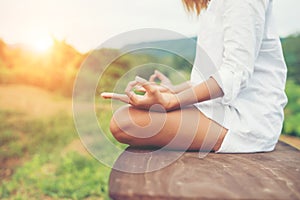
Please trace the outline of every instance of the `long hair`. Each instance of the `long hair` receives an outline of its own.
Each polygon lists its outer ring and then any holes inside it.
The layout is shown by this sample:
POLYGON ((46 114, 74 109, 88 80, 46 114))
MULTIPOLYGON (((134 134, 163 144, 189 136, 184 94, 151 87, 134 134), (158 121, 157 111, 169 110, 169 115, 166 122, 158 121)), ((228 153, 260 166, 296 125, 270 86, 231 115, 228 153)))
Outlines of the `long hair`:
POLYGON ((200 14, 201 10, 207 8, 208 4, 210 0, 182 0, 183 3, 188 12, 196 12, 198 16, 200 14))

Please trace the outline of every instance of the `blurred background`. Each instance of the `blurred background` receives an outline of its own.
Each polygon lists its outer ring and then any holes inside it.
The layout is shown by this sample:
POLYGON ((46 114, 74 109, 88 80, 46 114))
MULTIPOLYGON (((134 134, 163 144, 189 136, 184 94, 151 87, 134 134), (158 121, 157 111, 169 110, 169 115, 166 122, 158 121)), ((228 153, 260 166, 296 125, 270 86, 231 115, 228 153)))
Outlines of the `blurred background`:
MULTIPOLYGON (((145 0, 141 1, 131 0, 106 1, 102 0, 65 0, 61 1, 55 0, 50 1, 42 0, 0 0, 0 198, 7 199, 108 199, 107 193, 108 189, 107 183, 110 170, 95 159, 85 150, 76 132, 72 116, 72 93, 74 81, 81 65, 91 52, 105 41, 118 34, 128 31, 141 28, 160 28, 175 31, 192 40, 196 39, 198 24, 197 17, 186 13, 180 0, 145 0)), ((296 0, 274 1, 274 11, 288 69, 288 77, 286 89, 289 101, 285 111, 285 121, 281 139, 295 146, 300 148, 300 65, 300 15, 299 11, 300 2, 296 0)), ((161 52, 143 52, 123 55, 116 59, 105 72, 103 77, 98 84, 97 93, 113 90, 116 83, 120 77, 135 66, 145 63, 154 62, 170 66, 188 76, 191 69, 191 63, 175 55, 161 52)), ((93 51, 93 60, 89 60, 91 74, 96 71, 99 63, 104 63, 111 58, 122 54, 121 47, 140 47, 158 43, 164 46, 171 46, 181 52, 187 57, 193 59, 195 52, 195 47, 187 45, 186 39, 176 37, 172 38, 161 35, 154 35, 148 42, 138 38, 130 38, 122 43, 118 43, 93 51)), ((109 102, 97 98, 97 115, 105 132, 109 134, 108 124, 112 113, 109 102)), ((172 74, 166 72, 172 80, 176 81, 172 74)), ((153 69, 143 75, 146 79, 153 69)), ((114 140, 110 138, 112 142, 119 146, 114 140)))

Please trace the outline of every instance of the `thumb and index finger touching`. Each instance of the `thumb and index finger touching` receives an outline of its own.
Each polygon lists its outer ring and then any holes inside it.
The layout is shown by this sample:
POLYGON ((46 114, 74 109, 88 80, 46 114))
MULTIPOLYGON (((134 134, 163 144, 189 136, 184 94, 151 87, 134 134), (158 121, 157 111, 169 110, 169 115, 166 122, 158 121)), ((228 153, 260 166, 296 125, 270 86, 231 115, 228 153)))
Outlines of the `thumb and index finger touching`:
POLYGON ((146 92, 151 93, 156 93, 158 91, 153 82, 150 82, 138 76, 136 76, 135 81, 143 87, 146 91, 146 92))
POLYGON ((161 81, 168 81, 169 80, 164 74, 157 70, 155 70, 153 75, 150 76, 149 81, 151 82, 155 82, 155 80, 156 78, 160 80, 161 81))
MULTIPOLYGON (((133 89, 134 88, 137 86, 142 87, 146 90, 145 91, 151 94, 154 94, 159 91, 157 89, 155 86, 155 83, 153 82, 148 81, 138 76, 136 76, 135 80, 128 83, 128 84, 125 90, 125 94, 120 94, 116 93, 106 92, 101 93, 101 97, 105 98, 106 99, 112 99, 119 100, 126 103, 130 103, 130 99, 132 100, 136 99, 136 95, 134 94, 133 89)), ((159 73, 156 69, 155 74, 160 74, 159 76, 163 74, 159 73)), ((153 81, 155 79, 154 77, 153 81)), ((151 80, 151 77, 150 78, 151 80)))

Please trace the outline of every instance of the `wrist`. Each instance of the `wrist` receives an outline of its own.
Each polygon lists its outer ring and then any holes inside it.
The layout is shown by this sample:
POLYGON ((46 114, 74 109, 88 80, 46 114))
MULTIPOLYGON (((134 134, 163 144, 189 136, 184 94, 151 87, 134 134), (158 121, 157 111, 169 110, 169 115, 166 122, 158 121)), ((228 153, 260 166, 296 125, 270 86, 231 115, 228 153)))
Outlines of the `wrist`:
POLYGON ((175 95, 176 94, 180 92, 180 85, 174 85, 172 89, 172 91, 175 95))
POLYGON ((175 94, 170 97, 172 98, 169 98, 168 104, 166 106, 166 110, 169 111, 175 110, 179 108, 180 108, 180 103, 177 95, 175 94))
POLYGON ((178 85, 173 86, 174 90, 174 93, 178 94, 179 93, 183 91, 192 87, 192 85, 190 81, 187 81, 178 85))

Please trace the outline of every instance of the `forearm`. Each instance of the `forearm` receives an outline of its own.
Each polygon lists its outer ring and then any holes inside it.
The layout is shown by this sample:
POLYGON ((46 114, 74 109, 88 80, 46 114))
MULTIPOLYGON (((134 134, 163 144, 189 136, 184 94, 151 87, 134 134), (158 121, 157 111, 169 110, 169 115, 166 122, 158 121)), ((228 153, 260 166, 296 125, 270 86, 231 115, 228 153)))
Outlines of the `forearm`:
POLYGON ((212 78, 209 78, 208 80, 199 84, 195 86, 190 87, 178 93, 174 99, 170 103, 170 110, 178 109, 181 107, 208 100, 223 96, 223 92, 216 81, 212 78))

